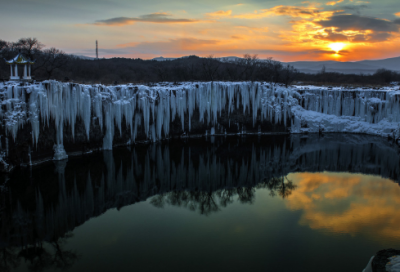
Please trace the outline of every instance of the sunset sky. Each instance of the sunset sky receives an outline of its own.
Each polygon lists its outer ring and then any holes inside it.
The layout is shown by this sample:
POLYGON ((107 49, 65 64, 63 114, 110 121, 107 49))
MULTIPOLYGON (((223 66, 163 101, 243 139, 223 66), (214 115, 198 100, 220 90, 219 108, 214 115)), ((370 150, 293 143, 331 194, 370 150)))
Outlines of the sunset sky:
POLYGON ((349 0, 326 1, 268 0, 204 0, 200 1, 184 0, 68 0, 9 0, 1 2, 0 15, 0 40, 15 41, 23 37, 36 37, 48 47, 56 47, 68 53, 90 56, 94 56, 95 40, 99 41, 100 57, 127 57, 131 58, 178 57, 188 55, 206 56, 212 54, 218 57, 227 56, 241 56, 245 53, 258 54, 260 58, 272 57, 281 61, 316 60, 329 60, 350 61, 387 58, 400 56, 400 0, 371 0, 367 1, 349 0))

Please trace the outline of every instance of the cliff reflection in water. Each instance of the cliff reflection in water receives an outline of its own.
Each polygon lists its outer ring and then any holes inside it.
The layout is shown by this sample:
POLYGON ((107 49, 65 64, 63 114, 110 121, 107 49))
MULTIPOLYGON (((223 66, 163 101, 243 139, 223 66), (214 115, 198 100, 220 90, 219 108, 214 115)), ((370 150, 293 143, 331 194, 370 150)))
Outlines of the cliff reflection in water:
MULTIPOLYGON (((267 188, 271 194, 287 199, 287 207, 293 210, 305 210, 300 223, 315 228, 328 228, 351 232, 353 228, 351 220, 334 222, 335 213, 326 216, 316 202, 322 199, 346 198, 354 181, 339 182, 325 179, 323 173, 305 182, 308 174, 288 174, 298 172, 317 172, 328 171, 373 174, 398 182, 400 175, 398 150, 385 140, 367 136, 348 135, 304 136, 291 135, 287 136, 222 137, 166 142, 120 149, 57 163, 30 170, 15 172, 9 179, 1 195, 0 206, 0 247, 6 256, 13 246, 22 247, 17 256, 30 256, 31 247, 40 248, 40 243, 47 242, 54 246, 57 255, 57 241, 64 240, 74 228, 112 208, 118 208, 149 199, 154 206, 174 205, 181 206, 205 215, 221 210, 237 199, 242 203, 252 203, 255 199, 255 191, 260 188, 267 188), (321 193, 322 184, 327 187, 321 193)), ((371 189, 359 188, 354 192, 368 198, 369 192, 380 186, 370 182, 371 189)), ((70 252, 62 256, 70 256, 68 263, 73 261, 77 255, 70 252)), ((8 261, 12 264, 14 258, 10 257, 8 261)), ((382 198, 389 192, 383 191, 382 198)), ((400 203, 396 198, 393 203, 400 203)), ((389 235, 391 230, 384 230, 389 235)), ((377 206, 379 201, 375 199, 377 206)))

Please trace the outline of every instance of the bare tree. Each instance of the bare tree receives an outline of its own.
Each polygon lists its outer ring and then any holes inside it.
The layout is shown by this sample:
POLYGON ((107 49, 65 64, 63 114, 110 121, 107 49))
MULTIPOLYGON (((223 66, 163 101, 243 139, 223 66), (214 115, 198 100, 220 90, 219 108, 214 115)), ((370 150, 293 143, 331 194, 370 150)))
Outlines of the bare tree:
POLYGON ((167 81, 168 77, 168 69, 165 68, 167 68, 165 64, 164 66, 164 63, 158 61, 154 61, 154 63, 153 67, 160 81, 167 81))
POLYGON ((258 78, 265 81, 269 82, 271 84, 280 82, 282 76, 282 72, 283 68, 282 64, 278 61, 273 60, 272 57, 269 58, 260 62, 259 65, 258 78))
POLYGON ((389 83, 394 80, 395 74, 393 71, 382 68, 380 69, 379 69, 372 75, 376 78, 383 83, 389 83))
POLYGON ((282 70, 282 75, 283 83, 284 83, 287 88, 288 86, 288 85, 292 83, 296 75, 297 71, 294 67, 288 64, 288 65, 284 66, 286 67, 282 70))
POLYGON ((9 47, 9 43, 7 41, 1 40, 0 41, 0 54, 1 52, 1 51, 8 48, 9 47))
POLYGON ((251 55, 249 54, 245 54, 240 62, 241 65, 243 66, 244 70, 243 69, 244 80, 249 81, 249 80, 253 81, 255 72, 259 64, 258 54, 251 55))
POLYGON ((54 71, 61 68, 67 64, 69 59, 67 55, 62 51, 58 49, 54 48, 50 48, 43 51, 43 62, 42 66, 36 67, 36 69, 43 67, 47 76, 48 80, 49 79, 53 76, 54 71))
POLYGON ((226 71, 228 75, 230 80, 238 80, 240 77, 240 72, 238 63, 234 62, 236 63, 229 63, 231 64, 227 66, 226 71))
POLYGON ((3 61, 3 57, 5 59, 9 59, 10 57, 10 43, 6 41, 2 40, 0 40, 0 79, 2 79, 6 78, 9 72, 8 65, 3 61))
POLYGON ((202 66, 205 77, 209 80, 214 81, 218 70, 220 66, 221 62, 219 60, 215 59, 213 55, 209 55, 207 58, 203 58, 202 61, 202 66))
POLYGON ((19 49, 21 49, 26 56, 32 60, 33 60, 34 55, 44 48, 44 45, 40 42, 39 42, 37 38, 21 38, 16 44, 15 46, 19 49))
POLYGON ((271 81, 275 82, 273 83, 278 83, 280 79, 283 66, 281 62, 275 61, 271 59, 270 66, 271 64, 271 81))
POLYGON ((186 67, 189 78, 189 80, 197 80, 198 68, 197 63, 198 63, 197 59, 199 58, 197 57, 190 56, 188 59, 190 61, 187 65, 186 67))

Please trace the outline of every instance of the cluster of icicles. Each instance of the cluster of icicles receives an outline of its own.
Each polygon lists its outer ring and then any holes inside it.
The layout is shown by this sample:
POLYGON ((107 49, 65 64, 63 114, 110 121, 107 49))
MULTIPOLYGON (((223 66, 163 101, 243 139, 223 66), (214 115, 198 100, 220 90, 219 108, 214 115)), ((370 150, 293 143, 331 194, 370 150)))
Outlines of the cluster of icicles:
MULTIPOLYGON (((240 110, 245 115, 252 115, 254 128, 257 120, 292 126, 292 132, 300 132, 300 123, 296 121, 294 108, 339 116, 357 116, 370 123, 376 123, 385 118, 392 122, 400 122, 400 96, 398 92, 376 91, 310 90, 300 94, 296 88, 286 88, 258 82, 216 82, 188 83, 176 85, 166 83, 152 86, 136 85, 106 86, 102 85, 85 85, 48 81, 41 83, 24 86, 14 85, 7 85, 0 89, 2 104, 0 115, 7 132, 15 139, 19 129, 29 122, 32 128, 32 137, 33 149, 37 146, 41 126, 49 126, 49 122, 55 122, 56 133, 55 146, 55 161, 67 157, 63 145, 64 124, 70 126, 74 137, 76 123, 79 117, 84 124, 87 140, 90 141, 90 123, 97 119, 104 136, 103 141, 103 150, 112 150, 115 128, 121 133, 123 119, 130 133, 130 142, 136 142, 139 129, 143 130, 148 140, 155 141, 169 137, 171 122, 177 119, 181 121, 183 133, 190 133, 193 114, 198 110, 200 122, 206 123, 210 134, 224 134, 224 128, 218 124, 217 118, 223 113, 229 117, 232 112, 240 110), (290 123, 286 124, 287 119, 291 119, 290 123)), ((229 121, 229 125, 236 125, 241 133, 245 132, 243 124, 234 124, 229 121)))
POLYGON ((168 137, 170 129, 170 123, 177 119, 181 121, 183 131, 185 132, 185 115, 188 120, 188 128, 190 133, 193 113, 198 110, 200 117, 200 122, 206 122, 212 134, 216 132, 217 118, 223 111, 227 111, 228 115, 235 110, 242 109, 244 114, 252 114, 254 125, 259 114, 262 120, 268 120, 275 123, 286 122, 291 106, 298 101, 291 96, 296 92, 283 88, 279 92, 268 84, 244 82, 234 83, 214 82, 185 84, 176 86, 168 85, 158 85, 151 87, 140 85, 109 86, 99 85, 85 85, 62 83, 55 81, 48 81, 36 85, 22 86, 12 85, 5 87, 3 104, 7 105, 6 109, 0 113, 6 125, 6 131, 15 139, 19 128, 23 126, 26 122, 30 122, 32 127, 32 142, 36 146, 39 138, 40 126, 48 126, 50 121, 54 119, 56 130, 56 140, 55 153, 61 154, 59 158, 66 156, 63 146, 63 129, 65 124, 70 125, 73 137, 77 118, 81 118, 85 127, 87 139, 90 140, 90 125, 92 120, 97 118, 100 126, 104 133, 103 150, 112 150, 115 126, 121 132, 123 119, 129 129, 132 143, 136 140, 139 126, 143 126, 145 134, 150 141, 155 141, 168 137))
POLYGON ((371 123, 377 123, 384 119, 387 119, 391 122, 400 122, 400 91, 359 90, 307 90, 302 96, 301 105, 304 109, 321 113, 339 116, 351 116, 360 117, 365 121, 371 123))

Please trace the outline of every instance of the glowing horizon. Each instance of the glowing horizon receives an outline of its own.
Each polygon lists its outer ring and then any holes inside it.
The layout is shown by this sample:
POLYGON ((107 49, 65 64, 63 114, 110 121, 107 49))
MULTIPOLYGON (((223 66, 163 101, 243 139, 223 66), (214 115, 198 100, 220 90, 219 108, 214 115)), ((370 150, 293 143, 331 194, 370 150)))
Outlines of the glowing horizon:
POLYGON ((283 0, 278 3, 258 0, 236 1, 221 0, 213 1, 205 0, 200 4, 195 1, 172 0, 168 2, 157 0, 152 0, 145 3, 134 0, 104 0, 100 1, 88 0, 57 1, 43 0, 17 0, 4 3, 0 13, 0 28, 3 40, 14 41, 24 37, 36 37, 48 47, 55 47, 63 50, 67 53, 95 57, 95 40, 99 40, 99 57, 122 57, 150 59, 156 57, 178 57, 190 55, 207 56, 211 54, 217 57, 236 56, 240 57, 244 54, 258 54, 261 59, 270 57, 283 61, 318 60, 356 61, 367 59, 381 59, 400 56, 400 51, 397 45, 400 41, 399 29, 400 25, 400 4, 397 0, 365 1, 352 0, 334 1, 311 1, 283 0))

